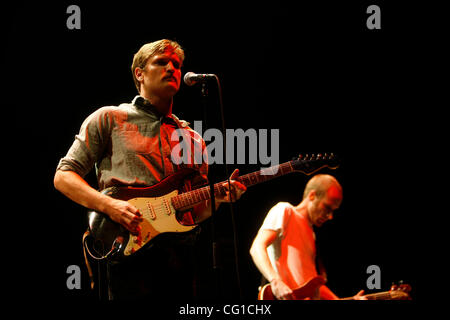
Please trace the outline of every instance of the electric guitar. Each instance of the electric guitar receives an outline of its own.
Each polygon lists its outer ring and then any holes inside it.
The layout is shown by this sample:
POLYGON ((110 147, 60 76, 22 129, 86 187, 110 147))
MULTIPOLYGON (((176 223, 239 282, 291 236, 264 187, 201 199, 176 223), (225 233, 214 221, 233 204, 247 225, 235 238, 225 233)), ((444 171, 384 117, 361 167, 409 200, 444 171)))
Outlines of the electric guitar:
MULTIPOLYGON (((148 187, 111 187, 101 191, 106 195, 129 202, 137 208, 143 217, 143 221, 139 225, 141 229, 138 235, 131 234, 126 228, 110 219, 108 215, 95 211, 88 211, 88 222, 90 235, 93 239, 91 247, 84 243, 90 255, 96 259, 112 258, 119 259, 132 255, 145 246, 153 239, 162 233, 181 233, 193 230, 198 225, 184 225, 179 222, 177 212, 191 208, 195 205, 210 198, 210 187, 208 186, 183 193, 178 193, 185 181, 197 172, 192 169, 185 168, 178 171, 174 174, 167 177, 155 185, 148 187)), ((310 175, 325 167, 336 169, 338 165, 337 157, 333 154, 305 156, 297 159, 252 173, 240 176, 236 180, 248 187, 293 172, 301 172, 310 175)), ((224 181, 214 185, 214 193, 225 195, 224 181)))
MULTIPOLYGON (((325 281, 323 277, 318 276, 313 278, 308 281, 303 285, 293 290, 292 296, 294 300, 303 300, 308 299, 317 300, 319 297, 319 290, 320 286, 324 285, 325 281)), ((410 299, 409 293, 411 290, 411 286, 407 284, 401 284, 399 285, 393 285, 389 291, 381 292, 371 294, 363 295, 369 300, 406 300, 410 299)), ((269 283, 260 288, 258 295, 258 300, 277 300, 272 291, 270 283, 269 283)), ((341 298, 338 300, 353 300, 353 297, 347 297, 345 298, 341 298)))

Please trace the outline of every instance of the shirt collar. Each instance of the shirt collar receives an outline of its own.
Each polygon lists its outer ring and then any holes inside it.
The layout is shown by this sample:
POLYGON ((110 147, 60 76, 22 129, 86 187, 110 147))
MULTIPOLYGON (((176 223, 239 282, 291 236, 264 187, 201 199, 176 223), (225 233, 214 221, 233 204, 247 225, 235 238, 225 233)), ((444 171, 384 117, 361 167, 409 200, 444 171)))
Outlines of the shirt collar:
POLYGON ((152 105, 150 101, 139 95, 138 95, 132 100, 132 104, 136 106, 138 108, 145 111, 146 112, 151 114, 163 122, 169 123, 173 123, 179 127, 185 127, 189 124, 187 122, 186 125, 183 121, 179 120, 176 116, 172 114, 168 116, 164 115, 158 111, 154 105, 152 105))
POLYGON ((145 111, 150 113, 154 115, 158 118, 164 117, 163 116, 163 114, 162 114, 157 110, 155 106, 152 105, 150 101, 139 95, 138 95, 132 100, 132 104, 134 105, 138 108, 145 111))

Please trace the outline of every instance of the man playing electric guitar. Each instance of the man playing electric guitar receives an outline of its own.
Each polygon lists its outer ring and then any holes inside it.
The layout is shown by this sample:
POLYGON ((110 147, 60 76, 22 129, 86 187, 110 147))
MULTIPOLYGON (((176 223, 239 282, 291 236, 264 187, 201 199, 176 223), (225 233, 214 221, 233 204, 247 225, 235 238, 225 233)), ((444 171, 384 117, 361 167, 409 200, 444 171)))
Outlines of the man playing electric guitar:
MULTIPOLYGON (((331 175, 319 174, 312 177, 307 184, 303 194, 303 200, 296 206, 283 202, 278 203, 270 210, 252 244, 250 252, 255 264, 264 277, 268 280, 274 297, 280 300, 289 300, 296 299, 293 290, 306 284, 313 279, 310 287, 316 289, 306 298, 315 299, 339 299, 324 283, 317 283, 318 275, 316 268, 316 254, 315 237, 313 226, 319 227, 332 218, 335 210, 339 208, 343 197, 342 188, 338 181, 331 175)), ((354 298, 359 299, 365 299, 361 290, 354 298)))
MULTIPOLYGON (((181 79, 181 69, 185 53, 178 43, 166 39, 145 44, 134 56, 132 67, 132 76, 139 94, 132 102, 98 109, 83 122, 80 131, 68 152, 58 165, 54 180, 55 188, 72 200, 88 208, 106 214, 112 220, 120 224, 133 234, 139 234, 142 216, 138 209, 129 202, 111 197, 94 189, 83 178, 95 165, 98 183, 101 190, 114 186, 129 186, 142 187, 155 185, 164 178, 187 168, 194 172, 183 183, 185 191, 207 183, 208 163, 194 161, 194 151, 190 160, 177 165, 172 159, 174 155, 172 151, 181 141, 190 145, 191 150, 201 150, 203 155, 206 149, 203 139, 184 122, 172 114, 173 96, 179 91, 181 79), (174 134, 183 135, 174 141, 174 134)), ((183 248, 176 250, 168 246, 153 249, 151 257, 143 258, 117 265, 108 265, 109 283, 109 298, 132 298, 146 295, 155 298, 173 298, 177 294, 186 297, 193 286, 188 273, 178 257, 187 251, 183 248)), ((184 214, 182 221, 186 224, 193 224, 203 221, 211 215, 211 201, 207 200, 197 204, 184 214)), ((215 205, 218 206, 222 202, 235 201, 245 192, 246 187, 234 179, 238 177, 237 169, 230 177, 230 187, 225 183, 226 194, 217 195, 215 205)), ((105 67, 99 62, 99 70, 105 67)), ((96 74, 101 80, 102 72, 96 74)))

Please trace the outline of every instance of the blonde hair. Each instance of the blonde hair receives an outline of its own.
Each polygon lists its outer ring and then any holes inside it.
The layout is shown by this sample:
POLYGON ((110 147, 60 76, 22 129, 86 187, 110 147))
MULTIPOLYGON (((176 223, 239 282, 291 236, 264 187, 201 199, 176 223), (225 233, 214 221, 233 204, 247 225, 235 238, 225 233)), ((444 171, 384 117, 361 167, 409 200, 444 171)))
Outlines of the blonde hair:
POLYGON ((164 39, 160 40, 149 43, 143 45, 134 56, 131 68, 133 79, 138 92, 140 91, 140 84, 136 77, 135 73, 135 69, 139 67, 139 68, 143 69, 146 65, 149 58, 153 57, 154 55, 163 53, 167 51, 176 53, 182 62, 184 61, 184 51, 179 44, 175 41, 164 39))

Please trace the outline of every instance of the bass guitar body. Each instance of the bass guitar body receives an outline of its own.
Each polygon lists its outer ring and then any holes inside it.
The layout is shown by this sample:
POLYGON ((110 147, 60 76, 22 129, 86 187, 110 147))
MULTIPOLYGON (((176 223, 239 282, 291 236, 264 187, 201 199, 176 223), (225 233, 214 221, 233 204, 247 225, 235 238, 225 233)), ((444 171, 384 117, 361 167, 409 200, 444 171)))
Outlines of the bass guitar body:
MULTIPOLYGON (((322 276, 317 276, 307 281, 304 285, 293 290, 293 300, 318 299, 318 291, 320 287, 325 284, 325 280, 322 276)), ((258 300, 277 300, 272 291, 270 283, 268 283, 261 288, 258 294, 258 300)))

